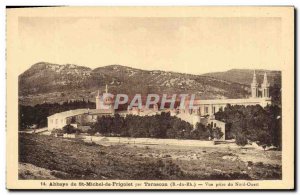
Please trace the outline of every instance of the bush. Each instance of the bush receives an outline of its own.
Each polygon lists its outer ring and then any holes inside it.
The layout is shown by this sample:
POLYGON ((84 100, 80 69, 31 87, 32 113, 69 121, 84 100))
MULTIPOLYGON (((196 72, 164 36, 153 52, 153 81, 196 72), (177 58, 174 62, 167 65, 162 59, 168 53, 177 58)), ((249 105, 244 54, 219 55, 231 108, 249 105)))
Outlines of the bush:
POLYGON ((95 135, 97 131, 96 131, 93 129, 88 129, 87 133, 92 136, 95 135))
POLYGON ((274 105, 269 105, 265 107, 261 107, 260 105, 250 106, 246 106, 238 105, 232 106, 228 105, 224 110, 225 111, 220 111, 215 114, 215 118, 222 121, 226 123, 226 138, 235 137, 239 145, 246 145, 246 139, 252 142, 256 142, 259 146, 270 146, 272 145, 281 148, 282 126, 282 116, 281 107, 274 105))
POLYGON ((69 124, 69 125, 64 126, 62 130, 63 130, 63 133, 70 134, 76 133, 80 132, 78 129, 73 126, 69 124))
POLYGON ((213 137, 217 139, 221 139, 224 134, 219 127, 215 127, 217 128, 213 128, 213 137))
POLYGON ((105 116, 99 117, 96 123, 92 127, 91 133, 99 132, 101 134, 107 136, 112 136, 116 135, 121 136, 139 138, 143 137, 158 138, 175 138, 180 139, 184 138, 191 139, 199 139, 199 136, 193 137, 192 132, 191 134, 193 128, 191 124, 176 117, 170 116, 170 113, 163 113, 152 116, 143 116, 127 115, 125 118, 117 114, 114 116, 105 116))
POLYGON ((248 167, 249 167, 253 166, 253 162, 252 161, 248 161, 248 167))
POLYGON ((243 133, 238 133, 236 136, 236 144, 240 146, 245 146, 248 142, 248 141, 245 134, 243 133))
POLYGON ((47 125, 47 117, 53 114, 69 110, 72 110, 82 108, 95 108, 95 104, 94 102, 75 100, 77 101, 70 101, 61 103, 63 104, 55 103, 48 103, 38 104, 34 106, 27 106, 19 104, 19 130, 25 129, 35 124, 40 128, 48 126, 47 125))

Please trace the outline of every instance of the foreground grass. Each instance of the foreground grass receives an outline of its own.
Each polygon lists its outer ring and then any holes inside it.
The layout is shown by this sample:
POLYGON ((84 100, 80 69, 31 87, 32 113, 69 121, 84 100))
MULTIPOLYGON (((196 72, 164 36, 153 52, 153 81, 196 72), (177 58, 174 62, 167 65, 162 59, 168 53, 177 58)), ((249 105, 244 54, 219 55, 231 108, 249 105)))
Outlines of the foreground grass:
POLYGON ((19 175, 20 179, 44 179, 42 172, 47 169, 47 178, 49 178, 49 173, 55 179, 132 179, 145 179, 149 180, 160 179, 255 179, 281 179, 281 167, 279 159, 281 156, 278 151, 262 152, 264 151, 241 151, 239 148, 234 150, 226 148, 207 148, 146 146, 119 145, 103 146, 97 144, 84 142, 79 140, 58 138, 49 136, 25 134, 20 134, 19 145, 20 154, 19 159, 20 163, 27 163, 21 169, 28 167, 40 167, 38 174, 36 174, 31 170, 20 170, 19 175), (250 161, 251 157, 261 161, 250 161), (29 163, 34 166, 28 166, 29 163), (248 152, 251 155, 247 156, 248 152))

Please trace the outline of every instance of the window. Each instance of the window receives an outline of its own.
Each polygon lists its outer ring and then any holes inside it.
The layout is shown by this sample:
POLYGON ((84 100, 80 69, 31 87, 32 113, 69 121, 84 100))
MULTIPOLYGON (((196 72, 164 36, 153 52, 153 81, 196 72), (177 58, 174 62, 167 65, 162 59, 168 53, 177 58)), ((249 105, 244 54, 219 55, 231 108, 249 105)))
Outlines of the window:
POLYGON ((55 124, 58 124, 58 119, 56 119, 55 122, 55 124))
POLYGON ((205 110, 206 115, 208 112, 208 107, 206 105, 205 110))

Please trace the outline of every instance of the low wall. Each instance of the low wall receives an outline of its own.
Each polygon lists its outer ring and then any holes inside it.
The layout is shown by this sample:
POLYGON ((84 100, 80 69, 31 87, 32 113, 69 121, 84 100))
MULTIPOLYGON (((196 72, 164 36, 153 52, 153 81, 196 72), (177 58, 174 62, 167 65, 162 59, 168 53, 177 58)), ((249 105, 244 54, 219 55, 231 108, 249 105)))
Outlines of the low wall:
POLYGON ((171 145, 190 146, 212 146, 214 145, 214 141, 191 140, 187 140, 169 139, 165 139, 145 138, 140 138, 116 137, 112 137, 92 136, 87 136, 86 135, 85 140, 89 141, 93 140, 91 141, 102 143, 115 143, 132 144, 151 145, 171 145))
POLYGON ((66 138, 76 138, 85 139, 85 136, 81 134, 63 134, 63 137, 66 138))

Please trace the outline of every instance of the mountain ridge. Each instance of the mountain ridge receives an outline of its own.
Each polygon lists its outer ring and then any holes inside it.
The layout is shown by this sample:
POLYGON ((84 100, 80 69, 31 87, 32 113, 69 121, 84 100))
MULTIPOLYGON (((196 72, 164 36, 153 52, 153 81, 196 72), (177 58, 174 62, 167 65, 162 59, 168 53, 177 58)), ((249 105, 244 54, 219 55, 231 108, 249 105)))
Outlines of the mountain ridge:
MULTIPOLYGON (((251 79, 253 75, 253 70, 244 70, 234 69, 224 72, 209 73, 198 75, 158 70, 144 70, 116 64, 99 67, 92 69, 84 66, 80 66, 73 64, 55 64, 47 62, 39 62, 32 65, 30 68, 19 75, 19 100, 21 104, 30 105, 46 102, 60 102, 78 99, 83 99, 93 101, 98 89, 103 91, 106 84, 109 85, 110 92, 115 93, 124 93, 130 96, 137 93, 145 94, 152 93, 165 94, 181 93, 196 94, 200 99, 233 98, 243 98, 249 96, 251 79), (240 74, 244 76, 239 77, 240 74)), ((280 72, 276 71, 269 71, 271 84, 277 84, 281 80, 280 72)), ((258 81, 262 80, 262 71, 257 69, 258 81)))
POLYGON ((281 71, 277 70, 259 69, 245 69, 233 68, 226 71, 220 71, 205 73, 201 74, 197 74, 185 73, 173 71, 167 71, 155 69, 151 70, 145 70, 128 66, 126 65, 115 64, 111 64, 94 68, 94 69, 92 68, 80 65, 72 64, 57 64, 48 62, 44 62, 42 61, 32 65, 29 69, 26 70, 22 73, 20 75, 25 73, 27 71, 35 67, 39 67, 40 66, 44 67, 45 65, 66 66, 72 66, 80 68, 84 68, 86 69, 93 70, 97 69, 113 67, 114 68, 125 68, 129 69, 146 71, 151 72, 164 72, 177 73, 191 75, 200 75, 204 76, 206 75, 222 73, 227 72, 232 72, 236 71, 243 72, 247 72, 251 71, 253 73, 254 70, 257 72, 268 72, 266 73, 275 72, 279 72, 281 71))

